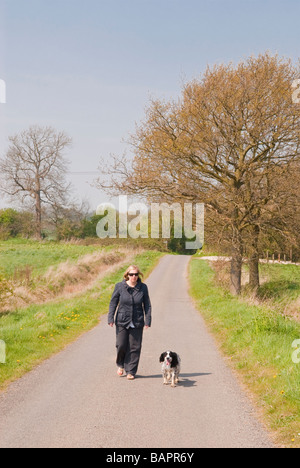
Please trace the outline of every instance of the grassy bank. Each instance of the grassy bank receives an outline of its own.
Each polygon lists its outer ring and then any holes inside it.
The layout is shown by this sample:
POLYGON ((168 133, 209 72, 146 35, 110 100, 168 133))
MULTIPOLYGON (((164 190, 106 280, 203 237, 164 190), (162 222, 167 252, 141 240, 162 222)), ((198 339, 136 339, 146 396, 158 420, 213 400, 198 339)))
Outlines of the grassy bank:
MULTIPOLYGON (((21 376, 43 360, 62 349, 65 345, 73 341, 84 332, 97 325, 102 315, 107 313, 110 299, 115 283, 121 281, 125 265, 123 265, 116 270, 108 274, 83 294, 79 294, 69 299, 59 299, 40 305, 35 305, 0 315, 0 339, 6 343, 6 364, 0 364, 0 389, 4 388, 9 382, 21 376)), ((157 263, 162 254, 155 251, 147 251, 136 255, 132 254, 130 262, 137 263, 145 274, 149 274, 157 263)), ((49 260, 46 265, 49 266, 49 260)))
POLYGON ((300 324, 288 317, 279 314, 277 309, 266 305, 252 305, 231 295, 215 283, 213 271, 206 262, 198 259, 192 259, 190 266, 191 294, 195 301, 196 305, 208 324, 210 329, 216 337, 222 351, 229 357, 229 361, 249 389, 262 413, 264 421, 269 429, 273 431, 277 443, 282 444, 287 447, 300 447, 300 364, 293 363, 292 354, 296 350, 292 348, 293 341, 300 339, 300 324))
POLYGON ((263 264, 265 265, 260 265, 261 276, 267 278, 267 281, 260 286, 258 293, 259 298, 265 300, 272 302, 277 309, 282 312, 300 318, 300 267, 295 265, 263 264))

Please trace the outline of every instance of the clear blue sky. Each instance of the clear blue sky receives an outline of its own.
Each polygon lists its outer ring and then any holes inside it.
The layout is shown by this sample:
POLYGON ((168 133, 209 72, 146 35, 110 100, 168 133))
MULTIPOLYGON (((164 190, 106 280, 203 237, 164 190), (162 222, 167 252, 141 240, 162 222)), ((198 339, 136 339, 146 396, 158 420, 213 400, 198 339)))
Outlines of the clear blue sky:
POLYGON ((64 130, 73 140, 73 145, 66 155, 71 162, 71 173, 95 171, 95 176, 86 174, 69 174, 78 198, 88 198, 93 209, 108 198, 88 185, 95 177, 101 155, 108 159, 111 153, 122 154, 127 147, 123 141, 142 118, 150 96, 161 98, 177 97, 180 93, 182 82, 197 77, 210 64, 240 60, 252 54, 269 51, 298 60, 300 41, 300 0, 37 0, 0 0, 0 78, 7 82, 7 104, 0 104, 0 155, 4 155, 8 136, 19 132, 34 124, 52 126, 58 130, 64 130))

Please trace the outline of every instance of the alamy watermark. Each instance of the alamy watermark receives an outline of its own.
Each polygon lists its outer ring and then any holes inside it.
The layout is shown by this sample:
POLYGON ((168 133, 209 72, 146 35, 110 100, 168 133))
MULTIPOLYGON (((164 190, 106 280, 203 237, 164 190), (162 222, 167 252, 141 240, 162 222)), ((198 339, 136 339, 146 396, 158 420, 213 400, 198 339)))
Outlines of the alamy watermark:
POLYGON ((4 80, 0 79, 0 104, 6 104, 6 82, 4 80))
POLYGON ((293 341, 292 346, 293 348, 297 348, 296 349, 292 354, 292 359, 293 363, 298 364, 300 363, 300 339, 298 339, 293 341))
POLYGON ((2 340, 0 340, 0 364, 5 364, 6 362, 6 343, 2 340))
POLYGON ((186 239, 185 248, 188 250, 197 250, 202 248, 204 243, 204 204, 184 203, 185 204, 175 203, 171 205, 164 203, 153 203, 149 206, 143 203, 133 203, 128 206, 128 196, 119 196, 118 207, 111 203, 103 203, 98 206, 96 214, 102 217, 97 226, 97 234, 99 238, 118 238, 122 239, 131 238, 136 239, 140 238, 149 239, 171 239, 171 237, 177 239, 186 239))

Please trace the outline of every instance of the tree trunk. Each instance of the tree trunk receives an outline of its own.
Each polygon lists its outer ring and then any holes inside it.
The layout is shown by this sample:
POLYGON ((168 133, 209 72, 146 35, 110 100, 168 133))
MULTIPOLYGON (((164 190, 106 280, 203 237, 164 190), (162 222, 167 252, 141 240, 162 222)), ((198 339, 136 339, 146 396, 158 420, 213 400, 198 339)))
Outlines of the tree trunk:
POLYGON ((250 257, 249 262, 249 285, 251 289, 256 290, 258 289, 260 285, 259 266, 259 256, 256 252, 250 257))
POLYGON ((36 194, 35 198, 36 198, 35 208, 36 212, 36 238, 40 240, 41 238, 42 240, 42 215, 41 200, 40 193, 39 190, 36 194))
POLYGON ((260 229, 258 225, 257 225, 255 226, 254 226, 252 231, 251 250, 251 254, 249 260, 249 285, 251 289, 256 290, 258 289, 260 285, 259 266, 259 256, 258 245, 259 239, 260 229))
POLYGON ((243 252, 241 236, 237 229, 233 237, 232 253, 231 270, 231 293, 235 295, 240 295, 241 291, 242 281, 242 274, 243 256, 243 252))

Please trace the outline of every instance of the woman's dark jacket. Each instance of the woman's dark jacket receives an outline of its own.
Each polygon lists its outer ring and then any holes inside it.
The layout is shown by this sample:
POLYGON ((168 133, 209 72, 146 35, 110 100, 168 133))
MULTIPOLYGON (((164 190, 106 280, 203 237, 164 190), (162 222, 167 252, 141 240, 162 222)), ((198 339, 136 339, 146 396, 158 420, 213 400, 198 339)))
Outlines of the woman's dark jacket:
POLYGON ((116 286, 110 302, 108 318, 108 323, 114 323, 119 326, 128 327, 132 323, 137 328, 141 328, 145 326, 151 326, 151 304, 147 284, 142 283, 140 279, 134 288, 128 286, 126 280, 117 284, 116 286), (116 319, 115 316, 116 310, 117 312, 116 319))

